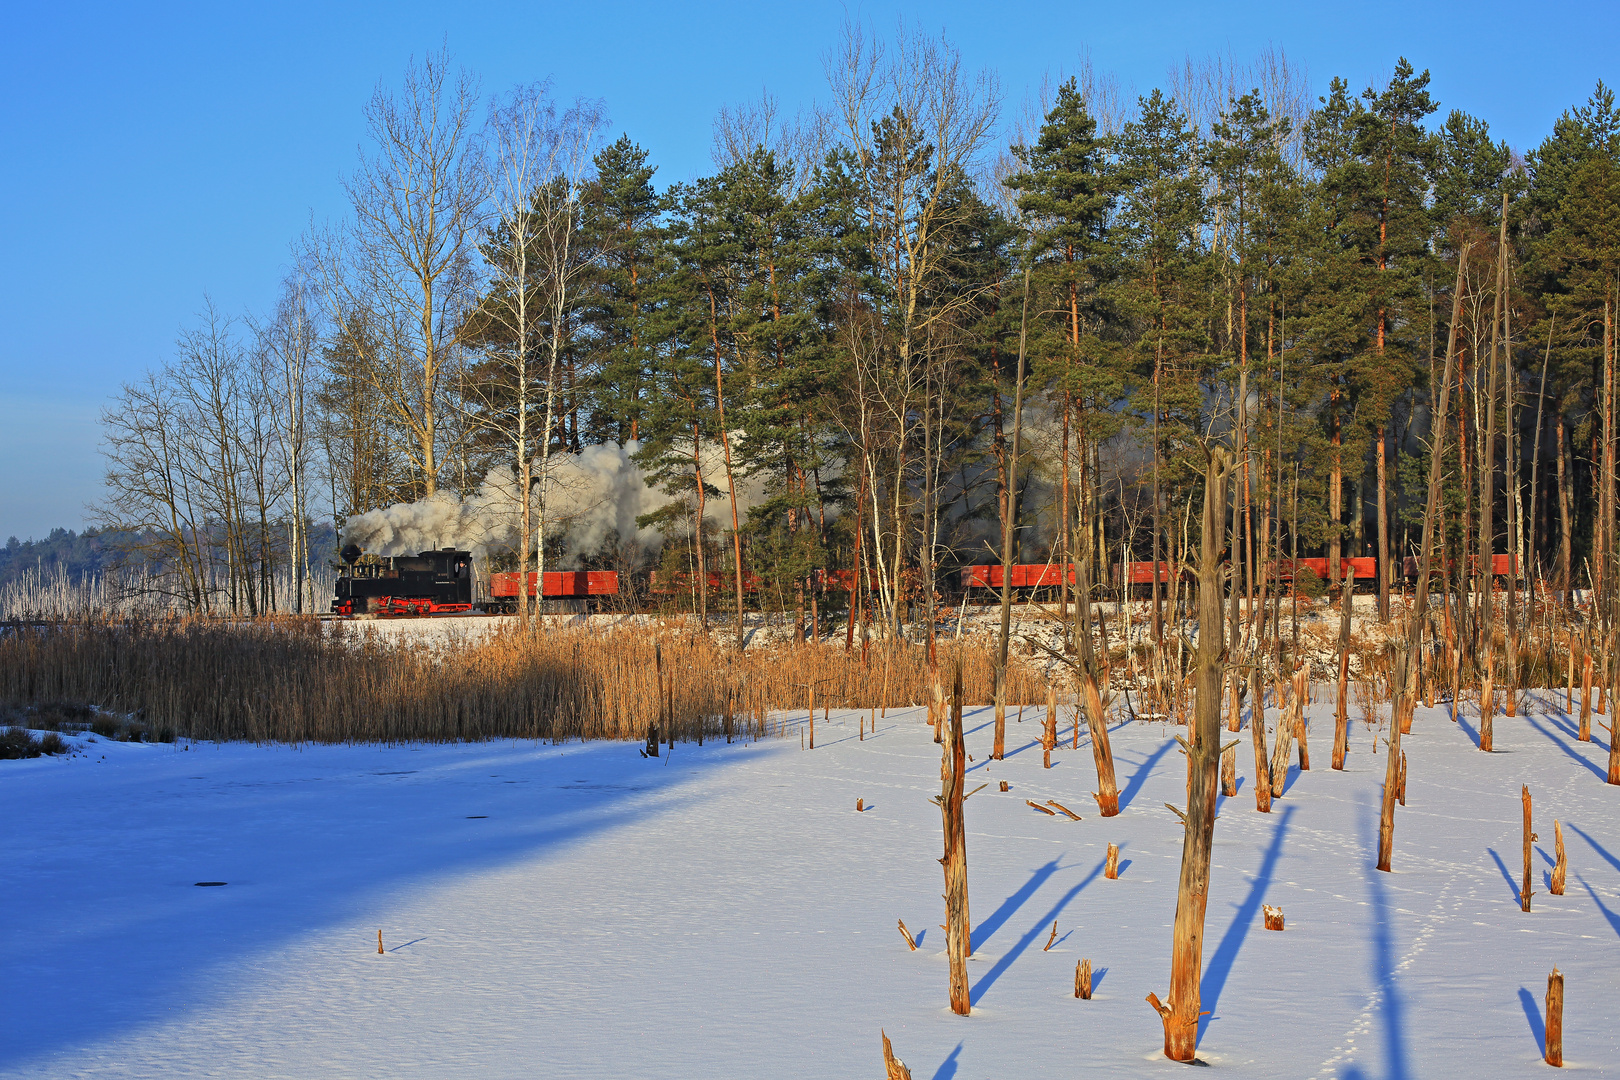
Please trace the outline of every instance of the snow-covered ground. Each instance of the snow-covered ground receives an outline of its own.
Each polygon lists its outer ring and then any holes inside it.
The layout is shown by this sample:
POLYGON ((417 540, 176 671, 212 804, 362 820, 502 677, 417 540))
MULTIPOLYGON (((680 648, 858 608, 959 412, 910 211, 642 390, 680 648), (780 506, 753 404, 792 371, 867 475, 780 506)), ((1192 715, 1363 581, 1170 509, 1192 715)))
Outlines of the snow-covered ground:
MULTIPOLYGON (((881 1075, 880 1027, 918 1078, 1180 1075, 1160 1054, 1162 1028, 1143 995, 1166 990, 1181 829, 1164 802, 1183 803, 1184 766, 1170 727, 1134 722, 1113 731, 1125 811, 1103 820, 1086 794, 1096 780, 1086 742, 1043 772, 1033 708, 1010 727, 1008 759, 989 763, 989 710, 969 712, 972 785, 990 781, 966 806, 974 944, 971 1018, 948 1012, 943 954, 937 751, 917 710, 894 711, 862 742, 851 711, 818 726, 814 752, 794 737, 750 745, 678 745, 669 757, 645 760, 631 744, 284 747, 86 743, 81 757, 0 762, 0 1069, 5 1077, 853 1077, 881 1075), (1087 956, 1097 973, 1094 1001, 1072 997, 1075 963, 1087 956), (1036 814, 1024 799, 1063 801, 1085 820, 1036 814), (1120 880, 1101 875, 1108 841, 1124 848, 1120 880), (895 927, 899 917, 922 939, 911 953, 895 927)), ((1220 811, 1204 958, 1202 1060, 1240 1077, 1485 1077, 1525 1075, 1540 1066, 1541 998, 1554 963, 1566 973, 1565 1049, 1571 1068, 1620 1076, 1620 789, 1603 783, 1605 743, 1579 744, 1561 711, 1496 721, 1497 753, 1474 749, 1475 719, 1422 709, 1409 739, 1409 805, 1396 811, 1395 874, 1372 869, 1382 764, 1374 731, 1356 723, 1347 773, 1329 771, 1329 706, 1313 707, 1312 772, 1294 775, 1270 816, 1254 812, 1247 733, 1238 757, 1244 786, 1220 811), (1538 833, 1534 913, 1519 911, 1520 783, 1531 785, 1538 833), (1569 858, 1568 895, 1547 895, 1554 817, 1563 821, 1569 858), (1285 909, 1285 932, 1263 930, 1261 903, 1285 909)))

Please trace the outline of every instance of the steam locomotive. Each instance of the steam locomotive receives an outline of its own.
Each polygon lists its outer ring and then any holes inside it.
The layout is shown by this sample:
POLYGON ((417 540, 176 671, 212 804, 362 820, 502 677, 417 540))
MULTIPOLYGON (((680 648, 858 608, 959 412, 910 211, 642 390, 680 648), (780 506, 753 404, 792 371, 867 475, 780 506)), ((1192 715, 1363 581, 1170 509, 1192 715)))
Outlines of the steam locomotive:
MULTIPOLYGON (((341 616, 403 616, 516 613, 521 592, 533 599, 537 584, 535 572, 527 574, 526 588, 520 588, 518 573, 491 573, 482 595, 475 595, 477 585, 472 553, 451 547, 421 552, 413 556, 393 556, 362 564, 360 547, 350 543, 340 552, 344 565, 336 582, 332 613, 341 616)), ((577 599, 619 595, 618 573, 611 571, 563 571, 544 573, 543 595, 548 598, 577 599)))

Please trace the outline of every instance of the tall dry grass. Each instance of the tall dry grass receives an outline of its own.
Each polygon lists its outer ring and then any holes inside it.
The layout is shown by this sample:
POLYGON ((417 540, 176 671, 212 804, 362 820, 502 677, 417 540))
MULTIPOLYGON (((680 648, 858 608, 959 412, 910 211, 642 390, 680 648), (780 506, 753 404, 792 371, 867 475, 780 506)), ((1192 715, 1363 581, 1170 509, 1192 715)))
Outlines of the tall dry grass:
MULTIPOLYGON (((757 737, 782 729, 784 715, 802 714, 814 684, 818 708, 904 706, 929 701, 931 679, 924 649, 894 644, 846 653, 841 646, 788 646, 737 652, 700 634, 660 629, 550 631, 532 638, 516 630, 430 647, 300 617, 231 622, 195 618, 78 620, 42 625, 11 624, 0 633, 0 704, 18 707, 47 702, 76 702, 138 716, 150 728, 188 738, 290 742, 441 741, 497 738, 640 739, 662 718, 661 738, 757 737)), ((991 698, 993 653, 987 644, 940 650, 945 672, 961 659, 966 700, 983 703, 991 698)), ((1008 676, 1014 701, 1044 701, 1045 677, 1015 663, 1008 676)))

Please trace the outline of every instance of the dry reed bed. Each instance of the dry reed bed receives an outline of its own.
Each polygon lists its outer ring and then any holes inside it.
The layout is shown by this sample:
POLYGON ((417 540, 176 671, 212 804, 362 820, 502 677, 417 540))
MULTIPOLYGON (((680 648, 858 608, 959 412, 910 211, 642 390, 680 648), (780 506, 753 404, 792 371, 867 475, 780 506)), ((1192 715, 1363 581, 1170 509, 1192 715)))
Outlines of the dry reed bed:
MULTIPOLYGON (((287 742, 444 741, 496 738, 578 738, 641 739, 662 716, 662 738, 757 737, 782 727, 771 711, 802 712, 813 684, 818 708, 902 706, 929 700, 931 679, 924 649, 900 644, 846 652, 839 646, 798 646, 737 652, 702 635, 664 631, 551 631, 530 638, 517 631, 431 648, 369 634, 339 635, 312 619, 278 618, 228 623, 206 619, 82 620, 39 626, 10 625, 0 636, 0 704, 23 706, 48 702, 77 702, 140 716, 148 726, 187 738, 287 742)), ((978 703, 991 700, 993 650, 979 644, 940 650, 941 669, 962 661, 965 699, 978 703)), ((1011 701, 1041 701, 1046 694, 1043 675, 1014 663, 1008 677, 1011 701)))

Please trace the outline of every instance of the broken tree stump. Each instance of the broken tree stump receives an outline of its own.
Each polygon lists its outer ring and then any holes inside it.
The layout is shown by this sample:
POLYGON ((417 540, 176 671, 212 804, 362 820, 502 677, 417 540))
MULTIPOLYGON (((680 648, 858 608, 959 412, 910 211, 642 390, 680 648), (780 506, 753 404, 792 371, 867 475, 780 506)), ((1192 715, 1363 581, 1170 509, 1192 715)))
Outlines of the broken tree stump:
POLYGON ((1082 958, 1077 965, 1075 980, 1075 998, 1085 1000, 1090 1000, 1092 996, 1092 974, 1091 963, 1088 958, 1082 958))
POLYGON ((1281 908, 1273 905, 1263 905, 1264 926, 1266 930, 1279 931, 1284 931, 1284 915, 1281 908))
POLYGON ((1237 743, 1233 742, 1222 752, 1222 771, 1221 775, 1222 793, 1225 797, 1233 797, 1237 793, 1236 770, 1236 757, 1237 743))
POLYGON ((377 955, 382 955, 385 953, 382 934, 379 928, 377 935, 377 955))
POLYGON ((1118 879, 1118 866, 1120 850, 1116 844, 1109 842, 1107 850, 1104 875, 1107 879, 1114 880, 1118 879))
POLYGON ((1272 789, 1266 744, 1263 715, 1260 703, 1256 700, 1250 719, 1250 725, 1255 757, 1255 791, 1257 812, 1270 813, 1272 789))
POLYGON ((1294 706, 1294 734, 1299 746, 1299 764, 1301 773, 1310 770, 1309 755, 1306 739, 1306 725, 1304 717, 1304 706, 1308 699, 1307 681, 1309 672, 1307 667, 1301 666, 1296 672, 1293 678, 1294 706))
POLYGON ((1586 655, 1583 669, 1581 710, 1579 715, 1578 740, 1584 742, 1591 742, 1592 690, 1593 660, 1589 651, 1586 655))
POLYGON ((1560 896, 1564 895, 1567 870, 1566 856, 1560 823, 1555 818, 1555 865, 1550 877, 1549 886, 1550 894, 1560 896))
POLYGON ((1005 792, 1009 791, 1009 782, 1005 780, 1001 780, 999 789, 1001 792, 1005 792))
POLYGON ((1548 988, 1545 1000, 1546 1019, 1544 1060, 1551 1066, 1562 1067, 1562 1021, 1564 990, 1564 977, 1555 965, 1548 979, 1548 988))
POLYGON ((1492 752, 1494 744, 1494 717, 1496 709, 1495 696, 1494 651, 1487 655, 1486 674, 1481 688, 1480 705, 1480 723, 1478 749, 1484 752, 1492 752))
POLYGON ((1293 712, 1291 707, 1280 714, 1278 724, 1270 771, 1271 791, 1272 798, 1280 798, 1284 793, 1287 776, 1288 760, 1292 748, 1293 728, 1293 712))
POLYGON ((901 1060, 894 1056, 891 1043, 886 1034, 880 1030, 882 1038, 886 1076, 885 1080, 912 1080, 912 1075, 909 1069, 901 1060))
POLYGON ((864 798, 858 798, 856 808, 857 812, 864 812, 864 798))
POLYGON ((1058 922, 1054 920, 1047 943, 1043 947, 1043 952, 1049 951, 1052 946, 1055 942, 1057 938, 1057 930, 1058 922))
POLYGON ((903 920, 897 920, 899 931, 903 936, 911 951, 916 951, 918 947, 916 942, 913 936, 906 927, 903 920))
POLYGON ((1532 798, 1526 785, 1521 785, 1521 795, 1523 814, 1523 838, 1522 842, 1523 872, 1520 894, 1521 910, 1525 912, 1531 912, 1532 880, 1532 844, 1538 838, 1532 830, 1532 798))

